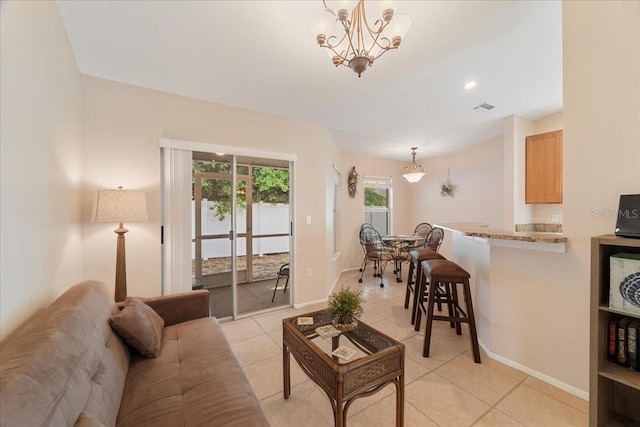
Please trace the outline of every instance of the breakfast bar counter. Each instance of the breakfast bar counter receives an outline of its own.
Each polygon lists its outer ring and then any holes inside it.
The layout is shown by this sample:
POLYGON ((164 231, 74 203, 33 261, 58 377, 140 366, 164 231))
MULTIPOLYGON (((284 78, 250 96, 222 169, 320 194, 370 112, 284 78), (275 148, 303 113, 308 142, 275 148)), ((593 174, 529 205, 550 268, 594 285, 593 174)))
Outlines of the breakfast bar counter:
POLYGON ((559 243, 566 242, 566 238, 558 233, 528 232, 514 232, 493 228, 489 228, 486 224, 472 223, 461 223, 448 223, 435 225, 447 230, 456 233, 471 237, 476 237, 496 239, 521 241, 532 242, 559 243))
POLYGON ((460 236, 480 240, 485 240, 489 245, 499 246, 514 247, 523 249, 538 250, 552 252, 566 252, 565 245, 567 239, 561 233, 557 233, 522 231, 521 232, 509 231, 496 228, 490 228, 486 224, 461 222, 457 223, 449 223, 435 224, 435 226, 440 227, 447 231, 451 232, 454 237, 460 236))
POLYGON ((489 357, 516 368, 565 390, 584 399, 588 396, 586 392, 571 385, 570 379, 578 377, 588 368, 585 359, 559 362, 558 354, 581 354, 587 347, 587 333, 588 325, 573 323, 579 311, 588 304, 588 292, 582 294, 582 299, 576 297, 572 289, 586 289, 587 284, 576 279, 575 275, 567 275, 555 267, 563 262, 571 262, 571 257, 566 250, 568 239, 562 233, 561 224, 522 224, 512 228, 531 231, 510 231, 477 223, 459 222, 433 224, 444 229, 446 233, 443 255, 463 268, 470 274, 470 283, 479 345, 489 357), (567 341, 567 335, 558 331, 567 327, 581 332, 567 341))

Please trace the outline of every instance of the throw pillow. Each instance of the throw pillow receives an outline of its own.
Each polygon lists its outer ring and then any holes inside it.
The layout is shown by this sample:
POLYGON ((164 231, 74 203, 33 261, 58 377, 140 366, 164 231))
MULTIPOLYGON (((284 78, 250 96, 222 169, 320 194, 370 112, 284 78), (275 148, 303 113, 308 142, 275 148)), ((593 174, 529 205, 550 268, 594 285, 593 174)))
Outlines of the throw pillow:
POLYGON ((148 358, 156 358, 160 349, 162 329, 164 325, 164 320, 150 307, 138 298, 128 298, 124 303, 122 310, 117 314, 111 317, 110 321, 110 325, 127 344, 135 349, 142 355, 148 358))

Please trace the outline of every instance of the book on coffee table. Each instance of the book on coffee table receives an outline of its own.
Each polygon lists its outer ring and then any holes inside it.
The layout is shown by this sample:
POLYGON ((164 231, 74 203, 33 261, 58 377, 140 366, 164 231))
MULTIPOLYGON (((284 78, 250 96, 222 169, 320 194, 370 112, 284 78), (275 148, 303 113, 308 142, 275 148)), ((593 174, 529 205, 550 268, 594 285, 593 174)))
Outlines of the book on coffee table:
POLYGON ((343 346, 339 346, 337 349, 332 352, 332 355, 336 356, 344 360, 348 360, 352 358, 356 353, 356 350, 343 346))
POLYGON ((323 338, 327 338, 335 336, 340 334, 340 331, 331 325, 326 325, 316 328, 315 330, 318 335, 323 338))
POLYGON ((299 326, 302 325, 312 325, 314 324, 313 317, 302 317, 302 316, 297 318, 297 323, 299 326))

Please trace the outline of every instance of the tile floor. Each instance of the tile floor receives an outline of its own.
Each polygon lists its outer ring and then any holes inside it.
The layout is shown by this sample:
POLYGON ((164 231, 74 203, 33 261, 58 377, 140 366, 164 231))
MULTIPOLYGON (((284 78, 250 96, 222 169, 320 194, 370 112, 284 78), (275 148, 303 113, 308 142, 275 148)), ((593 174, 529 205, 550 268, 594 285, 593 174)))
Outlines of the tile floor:
MULTIPOLYGON (((391 274, 386 275, 384 288, 378 287, 379 281, 366 274, 364 283, 358 283, 359 272, 353 271, 341 274, 337 287, 343 285, 362 290, 366 301, 363 321, 404 343, 406 347, 405 370, 405 427, 457 426, 586 426, 588 422, 588 402, 583 400, 510 367, 491 359, 483 351, 481 364, 472 363, 468 333, 458 336, 443 322, 435 322, 432 336, 431 357, 422 358, 424 325, 421 332, 415 332, 410 324, 410 311, 403 308, 405 287, 404 283, 396 283, 391 274)), ((323 304, 298 309, 288 308, 271 313, 223 323, 226 334, 270 422, 273 427, 302 426, 314 427, 333 426, 332 408, 324 392, 310 380, 292 360, 292 395, 285 402, 282 392, 282 354, 281 319, 324 308, 323 304)), ((395 426, 395 387, 388 386, 375 395, 357 400, 348 411, 348 427, 395 426)))

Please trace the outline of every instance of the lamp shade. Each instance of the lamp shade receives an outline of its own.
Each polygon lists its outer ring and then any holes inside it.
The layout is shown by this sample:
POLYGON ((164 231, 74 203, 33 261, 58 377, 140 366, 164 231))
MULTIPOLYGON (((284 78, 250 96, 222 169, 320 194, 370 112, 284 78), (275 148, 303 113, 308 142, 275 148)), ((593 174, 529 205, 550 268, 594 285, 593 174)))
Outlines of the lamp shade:
POLYGON ((406 15, 399 14, 394 16, 389 25, 385 30, 384 34, 392 38, 398 36, 402 38, 406 35, 411 26, 411 19, 406 15))
POLYGON ((329 35, 333 34, 336 23, 335 19, 332 19, 332 16, 326 13, 315 15, 310 24, 310 29, 315 37, 319 34, 322 34, 328 37, 329 35))
POLYGON ((96 222, 110 222, 114 223, 135 222, 148 221, 146 198, 145 193, 141 191, 119 190, 102 190, 98 192, 96 200, 94 204, 92 219, 96 222))

